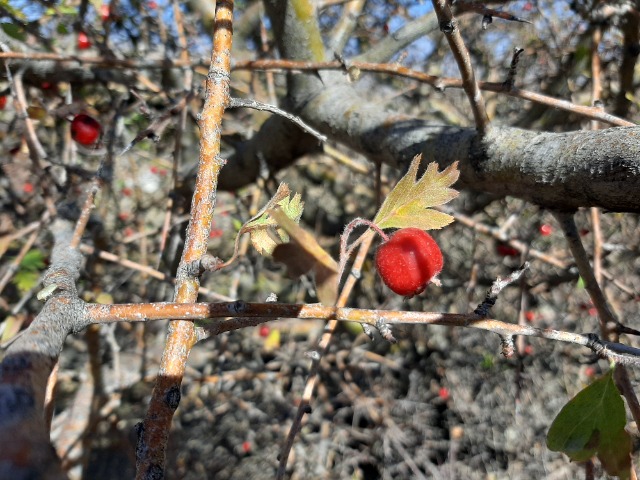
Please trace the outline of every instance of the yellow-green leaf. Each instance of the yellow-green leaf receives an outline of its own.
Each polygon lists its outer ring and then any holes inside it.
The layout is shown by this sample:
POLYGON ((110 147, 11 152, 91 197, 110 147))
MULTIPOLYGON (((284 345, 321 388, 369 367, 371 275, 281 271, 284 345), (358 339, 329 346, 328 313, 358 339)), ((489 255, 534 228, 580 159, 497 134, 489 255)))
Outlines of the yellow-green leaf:
POLYGON ((304 205, 298 192, 291 197, 291 193, 287 184, 281 183, 276 193, 263 209, 240 229, 239 235, 246 233, 250 234, 252 244, 257 251, 263 255, 271 255, 276 245, 287 242, 289 238, 287 234, 270 215, 270 210, 274 208, 278 208, 285 213, 287 217, 297 223, 299 222, 303 211, 304 205))
POLYGON ((453 217, 429 208, 447 203, 458 195, 457 191, 449 187, 457 181, 459 174, 456 161, 440 173, 436 163, 430 163, 421 177, 417 178, 418 171, 421 160, 421 155, 417 155, 412 161, 408 171, 401 179, 387 197, 374 219, 374 223, 383 229, 390 228, 397 228, 416 227, 424 230, 439 229, 453 222, 453 217))

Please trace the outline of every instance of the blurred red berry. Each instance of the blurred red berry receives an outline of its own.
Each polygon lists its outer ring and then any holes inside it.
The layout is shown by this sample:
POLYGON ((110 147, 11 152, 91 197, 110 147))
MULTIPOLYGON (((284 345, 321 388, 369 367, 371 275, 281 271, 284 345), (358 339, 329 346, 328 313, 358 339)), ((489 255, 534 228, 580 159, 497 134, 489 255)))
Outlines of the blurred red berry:
POLYGON ((33 192, 34 190, 34 185, 28 182, 23 185, 23 192, 28 194, 33 192))
POLYGON ((209 238, 212 239, 218 238, 223 236, 223 230, 218 228, 212 228, 210 232, 209 238))
POLYGON ((450 394, 449 390, 445 387, 441 387, 439 390, 438 395, 441 400, 446 401, 450 398, 450 394))
POLYGON ((6 107, 7 101, 7 97, 5 96, 0 96, 0 110, 2 110, 6 107))
POLYGON ((129 237, 133 235, 135 233, 132 227, 126 227, 123 232, 125 237, 129 237))
POLYGON ((532 10, 533 6, 530 2, 526 2, 523 7, 523 10, 527 12, 528 12, 532 10))
POLYGON ((589 366, 585 368, 584 373, 586 377, 593 378, 596 374, 596 370, 593 366, 589 366))
POLYGON ((148 0, 150 1, 147 4, 148 8, 152 10, 155 10, 157 7, 158 6, 156 1, 152 0, 148 0))
POLYGON ((597 308, 593 307, 590 307, 588 310, 588 314, 591 316, 597 316, 598 314, 597 308))
POLYGON ((156 174, 160 173, 159 172, 159 168, 156 166, 151 166, 150 169, 151 173, 156 174))
POLYGON ((260 337, 265 338, 269 336, 270 330, 269 326, 267 325, 261 325, 259 329, 259 333, 260 337))
POLYGON ((130 213, 126 212, 121 212, 118 214, 118 218, 122 221, 127 221, 130 217, 130 213))
POLYGON ((552 234, 553 232, 553 228, 551 225, 547 224, 543 224, 539 227, 539 231, 542 236, 548 236, 552 234))
POLYGON ((515 248, 503 243, 498 243, 496 247, 496 250, 499 255, 505 257, 515 257, 520 256, 520 252, 516 249, 515 248))
POLYGON ((78 34, 77 41, 77 48, 80 50, 88 49, 91 47, 91 43, 88 37, 85 32, 81 32, 78 34))
POLYGON ((101 127, 98 121, 86 114, 77 114, 71 122, 71 134, 73 139, 80 144, 86 146, 93 145, 99 137, 101 132, 101 127))
POLYGON ((110 8, 109 4, 105 3, 104 3, 100 6, 99 10, 102 21, 105 22, 109 19, 110 15, 110 8))
POLYGON ((527 355, 531 355, 534 353, 534 349, 532 345, 526 345, 524 349, 524 354, 527 355))
POLYGON ((244 453, 245 454, 249 454, 251 451, 251 443, 248 441, 244 441, 242 444, 242 450, 244 453))
POLYGON ((128 197, 132 195, 132 189, 128 187, 124 187, 121 191, 122 195, 128 197))
POLYGON ((534 311, 526 311, 525 314, 525 319, 530 322, 534 321, 536 316, 534 311))

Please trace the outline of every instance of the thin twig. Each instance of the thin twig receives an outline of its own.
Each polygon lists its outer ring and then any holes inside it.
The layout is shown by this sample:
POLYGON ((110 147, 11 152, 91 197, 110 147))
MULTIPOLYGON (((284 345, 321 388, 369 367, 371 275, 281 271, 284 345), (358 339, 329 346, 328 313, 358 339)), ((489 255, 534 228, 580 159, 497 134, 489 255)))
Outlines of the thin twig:
POLYGON ((448 0, 432 0, 441 30, 445 35, 457 64, 461 74, 463 87, 471 106, 477 130, 480 134, 484 134, 489 124, 489 119, 487 115, 482 95, 475 77, 469 53, 464 43, 458 27, 458 23, 454 18, 448 0))
POLYGON ((640 349, 615 342, 604 341, 594 334, 584 334, 516 324, 492 319, 484 319, 475 314, 456 314, 432 312, 417 312, 382 310, 373 310, 324 306, 317 304, 248 303, 241 301, 232 302, 183 304, 166 302, 143 304, 119 304, 113 305, 87 304, 84 311, 92 323, 134 322, 163 320, 179 318, 190 320, 209 320, 206 326, 217 334, 257 325, 281 318, 296 318, 300 320, 330 320, 356 322, 374 327, 381 320, 390 325, 440 325, 444 326, 473 328, 494 333, 500 336, 522 335, 575 344, 586 347, 605 358, 613 358, 617 361, 640 366, 640 349))
POLYGON ((491 287, 488 291, 484 300, 474 311, 475 314, 482 318, 487 318, 492 308, 496 303, 498 296, 505 287, 519 279, 530 266, 528 262, 527 262, 518 269, 510 274, 510 275, 503 279, 499 277, 494 281, 491 287))
POLYGON ((517 73, 517 66, 519 62, 520 55, 524 52, 524 48, 515 47, 514 49, 512 58, 507 78, 504 83, 506 89, 510 89, 514 87, 515 81, 515 77, 517 73))
POLYGON ((615 335, 616 327, 619 323, 612 311, 605 296, 596 279, 580 237, 574 218, 573 213, 567 212, 552 212, 561 226, 570 249, 576 262, 579 273, 585 284, 585 288, 598 312, 601 334, 603 338, 608 339, 611 334, 615 335))
MULTIPOLYGON (((302 419, 307 412, 318 381, 318 373, 322 357, 326 354, 334 334, 339 324, 338 320, 330 319, 326 325, 318 345, 306 382, 301 401, 291 426, 284 444, 280 452, 279 464, 277 478, 283 478, 286 470, 287 461, 296 436, 301 426, 302 419)), ((352 266, 352 273, 346 280, 336 304, 339 307, 345 306, 358 278, 360 270, 366 258, 374 237, 373 232, 366 232, 363 237, 360 248, 352 266)))
MULTIPOLYGON (((16 59, 34 61, 56 61, 61 63, 72 62, 83 64, 92 64, 106 67, 137 70, 144 69, 165 69, 171 67, 177 68, 203 66, 202 62, 193 62, 188 64, 181 60, 139 61, 101 57, 82 57, 43 53, 30 54, 14 52, 0 52, 0 59, 16 59)), ((574 104, 568 101, 558 99, 534 92, 514 88, 507 90, 502 82, 498 83, 481 81, 477 83, 481 90, 504 94, 561 110, 567 111, 616 126, 634 126, 638 124, 604 112, 601 108, 574 104)), ((463 88, 462 79, 435 76, 413 70, 396 63, 387 64, 352 61, 349 65, 362 71, 395 75, 416 80, 431 85, 436 89, 455 88, 463 88)), ((327 62, 313 62, 278 59, 266 59, 264 60, 252 60, 236 62, 231 70, 263 70, 267 71, 290 70, 310 71, 321 70, 344 70, 344 64, 335 61, 327 62)))
MULTIPOLYGON (((635 123, 607 113, 600 108, 578 105, 538 93, 516 88, 506 89, 502 82, 485 82, 481 81, 477 83, 481 90, 499 93, 578 114, 588 118, 601 121, 615 126, 635 126, 635 123)), ((384 73, 413 79, 430 85, 440 90, 448 88, 463 88, 463 80, 456 78, 440 77, 413 70, 396 63, 386 64, 359 62, 354 61, 348 64, 352 67, 366 72, 384 73)), ((344 65, 339 62, 314 62, 271 59, 267 60, 261 60, 237 62, 234 66, 234 70, 256 69, 263 70, 297 70, 304 71, 327 70, 344 70, 344 65)))
POLYGON ((303 130, 312 135, 322 142, 326 142, 328 138, 305 123, 302 119, 283 110, 273 105, 267 104, 254 100, 235 98, 230 98, 227 108, 250 108, 262 111, 267 111, 283 117, 298 125, 303 130))

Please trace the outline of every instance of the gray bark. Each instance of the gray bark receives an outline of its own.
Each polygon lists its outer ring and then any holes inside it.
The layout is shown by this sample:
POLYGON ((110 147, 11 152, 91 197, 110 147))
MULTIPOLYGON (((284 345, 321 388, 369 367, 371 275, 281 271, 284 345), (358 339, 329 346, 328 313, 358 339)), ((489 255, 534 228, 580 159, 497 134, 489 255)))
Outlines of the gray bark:
MULTIPOLYGON (((437 125, 396 112, 389 112, 369 103, 349 84, 343 74, 336 72, 320 72, 316 74, 291 74, 289 84, 290 108, 312 126, 328 136, 367 156, 372 161, 381 161, 401 168, 406 167, 415 154, 422 153, 426 161, 436 161, 443 167, 455 161, 460 161, 461 179, 458 186, 501 196, 509 195, 528 200, 544 207, 567 210, 582 207, 597 206, 609 211, 640 212, 640 127, 620 127, 603 130, 562 133, 535 132, 509 127, 492 127, 483 139, 471 128, 461 128, 437 125)), ((301 25, 293 15, 286 15, 293 10, 286 0, 271 0, 266 2, 267 11, 272 20, 282 57, 299 60, 312 60, 307 39, 308 25, 301 25)), ((268 153, 261 148, 260 158, 275 169, 295 161, 295 153, 302 153, 301 139, 306 137, 298 129, 279 121, 277 127, 286 129, 290 134, 279 133, 278 138, 284 140, 268 153)), ((230 159, 229 170, 240 164, 249 172, 249 163, 256 161, 239 153, 230 159)), ((233 187, 253 181, 235 171, 233 187)), ((223 174, 221 185, 226 188, 228 177, 223 174)), ((268 122, 266 128, 274 129, 274 122, 268 122)), ((244 148, 255 155, 256 148, 244 148)), ((269 136, 277 135, 273 129, 269 136)))

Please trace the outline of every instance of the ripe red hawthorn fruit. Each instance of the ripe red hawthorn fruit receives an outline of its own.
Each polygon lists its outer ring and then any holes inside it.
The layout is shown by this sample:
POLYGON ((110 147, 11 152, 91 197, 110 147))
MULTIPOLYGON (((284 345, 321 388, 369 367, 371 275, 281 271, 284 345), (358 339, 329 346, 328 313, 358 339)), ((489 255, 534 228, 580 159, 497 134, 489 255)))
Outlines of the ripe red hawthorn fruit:
POLYGON ((77 41, 77 48, 80 50, 88 49, 91 47, 91 43, 88 37, 85 32, 81 32, 78 34, 77 41))
POLYGON ((391 290, 397 294, 409 297, 421 293, 432 279, 441 272, 443 265, 443 259, 441 251, 434 239, 426 232, 417 228, 404 228, 394 233, 385 243, 381 244, 376 253, 375 260, 377 270, 383 281, 391 290))
POLYGON ((97 140, 100 135, 101 129, 100 123, 96 120, 88 115, 84 114, 77 114, 71 122, 71 134, 73 139, 80 144, 86 146, 93 145, 97 140))

